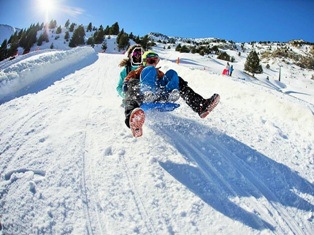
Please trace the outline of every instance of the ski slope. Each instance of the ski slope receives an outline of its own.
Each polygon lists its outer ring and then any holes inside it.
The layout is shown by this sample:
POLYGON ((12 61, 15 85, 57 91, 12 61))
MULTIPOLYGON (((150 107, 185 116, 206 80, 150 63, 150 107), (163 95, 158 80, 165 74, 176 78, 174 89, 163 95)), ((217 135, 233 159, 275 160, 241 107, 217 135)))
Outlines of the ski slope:
POLYGON ((0 192, 0 217, 2 234, 185 234, 312 234, 314 227, 314 149, 313 85, 301 91, 287 83, 253 79, 241 72, 241 64, 236 64, 233 77, 220 76, 224 63, 220 61, 206 60, 200 56, 185 54, 178 65, 173 62, 179 56, 176 52, 155 48, 162 58, 160 65, 163 71, 172 68, 188 81, 192 88, 205 97, 209 97, 214 93, 220 93, 221 102, 206 119, 201 119, 180 99, 180 108, 168 113, 148 112, 142 138, 133 138, 130 130, 124 125, 124 111, 115 89, 120 71, 118 65, 125 55, 96 53, 88 46, 67 51, 34 52, 23 59, 1 64, 0 81, 0 171, 1 175, 0 192))

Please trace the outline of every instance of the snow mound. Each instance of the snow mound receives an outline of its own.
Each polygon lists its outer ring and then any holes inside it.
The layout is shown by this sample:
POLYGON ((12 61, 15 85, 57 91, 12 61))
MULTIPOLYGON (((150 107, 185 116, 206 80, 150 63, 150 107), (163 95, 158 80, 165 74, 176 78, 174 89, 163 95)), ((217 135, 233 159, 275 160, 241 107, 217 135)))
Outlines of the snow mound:
POLYGON ((89 47, 78 47, 71 50, 49 51, 42 51, 38 53, 34 52, 29 54, 26 58, 18 62, 8 66, 0 71, 0 103, 2 103, 14 94, 14 98, 22 95, 26 92, 30 93, 38 91, 38 86, 45 86, 50 85, 64 75, 69 74, 69 70, 74 71, 86 66, 96 61, 97 55, 93 48, 89 47), (51 79, 52 74, 56 76, 51 79), (56 77, 58 73, 59 77, 56 77), (42 83, 40 85, 36 83, 42 83))

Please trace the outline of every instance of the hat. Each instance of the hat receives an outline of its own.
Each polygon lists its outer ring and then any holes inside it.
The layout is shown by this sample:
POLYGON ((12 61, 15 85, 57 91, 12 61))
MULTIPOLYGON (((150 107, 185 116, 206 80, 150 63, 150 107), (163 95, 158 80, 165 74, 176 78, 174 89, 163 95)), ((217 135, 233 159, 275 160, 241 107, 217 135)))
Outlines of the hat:
POLYGON ((144 53, 142 57, 143 61, 143 64, 145 67, 147 62, 151 64, 151 63, 155 63, 156 61, 159 62, 159 55, 156 53, 152 51, 148 51, 144 53))

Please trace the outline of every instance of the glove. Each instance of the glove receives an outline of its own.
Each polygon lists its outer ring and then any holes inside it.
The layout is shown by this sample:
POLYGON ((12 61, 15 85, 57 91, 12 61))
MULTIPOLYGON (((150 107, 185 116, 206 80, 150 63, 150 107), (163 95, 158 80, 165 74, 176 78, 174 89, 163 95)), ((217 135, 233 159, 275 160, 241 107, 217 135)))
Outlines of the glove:
POLYGON ((128 83, 126 82, 124 82, 122 86, 122 89, 124 93, 128 90, 128 83))

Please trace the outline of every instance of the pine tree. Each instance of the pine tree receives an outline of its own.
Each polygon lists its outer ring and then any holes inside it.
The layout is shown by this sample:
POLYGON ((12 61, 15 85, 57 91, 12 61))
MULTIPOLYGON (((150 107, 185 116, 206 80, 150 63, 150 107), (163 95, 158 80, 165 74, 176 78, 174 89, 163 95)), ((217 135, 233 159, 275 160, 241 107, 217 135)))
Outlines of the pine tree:
POLYGON ((134 38, 134 36, 132 32, 129 34, 129 38, 133 40, 134 38))
POLYGON ((59 26, 56 31, 56 34, 60 34, 62 31, 62 30, 61 26, 59 26))
POLYGON ((113 24, 110 29, 110 34, 113 35, 118 35, 120 30, 119 31, 119 26, 118 22, 117 22, 113 24))
POLYGON ((175 49, 175 51, 179 51, 180 53, 181 49, 181 46, 182 48, 181 44, 178 44, 175 49))
POLYGON ((101 47, 103 51, 106 51, 107 47, 107 42, 105 39, 102 44, 102 47, 101 47))
POLYGON ((91 45, 94 49, 95 42, 94 44, 94 38, 93 37, 89 37, 86 43, 87 45, 91 45))
POLYGON ((150 39, 148 35, 145 35, 144 37, 140 39, 138 43, 141 44, 144 49, 144 50, 148 50, 149 48, 149 44, 148 46, 149 42, 150 39))
POLYGON ((75 47, 80 45, 84 45, 85 43, 84 36, 85 38, 85 31, 83 26, 81 24, 74 32, 70 41, 69 46, 71 47, 75 47))
POLYGON ((70 26, 69 31, 72 32, 74 31, 74 27, 77 25, 74 23, 73 22, 70 26))
POLYGON ((85 31, 90 32, 88 31, 92 32, 92 23, 90 22, 87 27, 87 30, 85 31))
POLYGON ((229 54, 225 52, 221 52, 218 56, 217 58, 220 59, 227 61, 230 61, 230 55, 229 54))
POLYGON ((93 36, 94 38, 94 43, 97 44, 101 44, 103 42, 105 33, 104 33, 102 25, 101 27, 100 25, 99 30, 96 31, 93 36))
POLYGON ((66 31, 64 38, 67 42, 68 41, 70 37, 70 35, 68 31, 66 31))
POLYGON ((12 43, 11 42, 10 47, 7 52, 7 57, 10 57, 16 55, 16 54, 18 51, 18 45, 19 47, 18 43, 12 43))
POLYGON ((50 28, 48 29, 52 29, 56 27, 57 25, 57 24, 56 20, 51 20, 48 27, 50 28))
POLYGON ((119 34, 117 38, 118 49, 121 50, 122 48, 122 50, 126 49, 129 45, 130 44, 129 42, 129 38, 127 33, 123 33, 123 30, 121 31, 122 33, 119 34))
POLYGON ((185 45, 183 45, 180 50, 181 53, 189 53, 190 51, 190 49, 185 45))
POLYGON ((68 28, 70 24, 70 23, 69 19, 68 19, 65 24, 65 27, 68 28))
POLYGON ((118 45, 120 40, 120 39, 125 33, 124 34, 124 29, 122 29, 117 36, 116 41, 118 45))
POLYGON ((254 78, 254 74, 258 74, 263 72, 262 66, 260 64, 260 60, 258 56, 258 55, 255 50, 252 50, 249 54, 247 58, 244 66, 244 70, 248 71, 248 72, 252 73, 252 74, 254 78))
POLYGON ((1 61, 6 58, 7 58, 7 39, 5 39, 2 44, 0 48, 0 61, 1 61))
POLYGON ((27 31, 23 33, 19 42, 19 46, 23 47, 24 49, 24 51, 28 52, 31 48, 33 45, 33 44, 37 42, 37 31, 36 27, 32 26, 27 30, 27 31))

